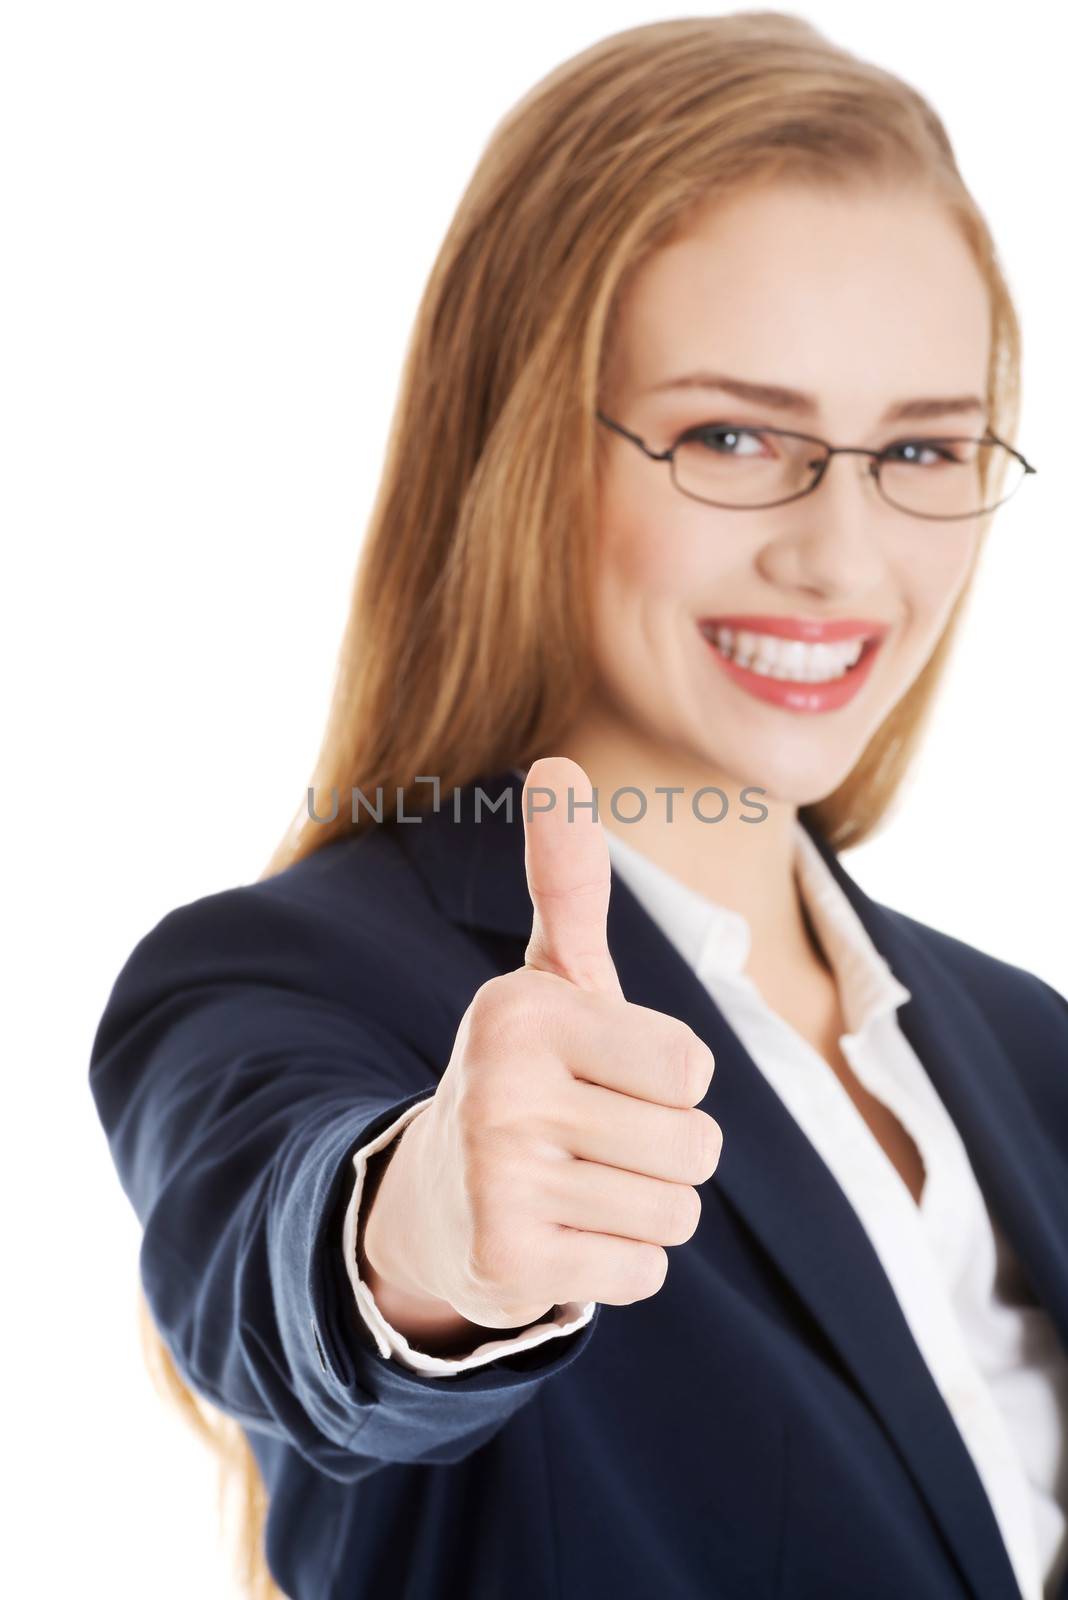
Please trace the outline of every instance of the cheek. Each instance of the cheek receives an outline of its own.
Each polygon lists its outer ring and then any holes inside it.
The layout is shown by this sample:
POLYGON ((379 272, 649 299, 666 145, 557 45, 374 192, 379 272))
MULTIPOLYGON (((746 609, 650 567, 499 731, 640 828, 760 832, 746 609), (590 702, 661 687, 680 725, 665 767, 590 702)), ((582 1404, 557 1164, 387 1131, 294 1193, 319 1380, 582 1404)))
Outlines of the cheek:
POLYGON ((615 526, 602 542, 596 585, 596 651, 603 674, 628 696, 649 694, 654 683, 662 684, 673 676, 672 662, 685 652, 688 629, 696 630, 700 594, 707 591, 707 582, 700 584, 693 548, 671 530, 631 518, 624 524, 615 526))
POLYGON ((600 521, 598 557, 601 589, 619 605, 644 608, 670 608, 698 614, 702 594, 706 599, 715 574, 710 574, 708 530, 692 526, 684 508, 664 508, 662 498, 614 496, 604 504, 600 521))
POLYGON ((941 537, 918 544, 911 552, 911 557, 899 566, 901 590, 908 596, 912 618, 927 631, 940 632, 972 571, 979 547, 979 532, 974 524, 963 528, 935 530, 941 537))

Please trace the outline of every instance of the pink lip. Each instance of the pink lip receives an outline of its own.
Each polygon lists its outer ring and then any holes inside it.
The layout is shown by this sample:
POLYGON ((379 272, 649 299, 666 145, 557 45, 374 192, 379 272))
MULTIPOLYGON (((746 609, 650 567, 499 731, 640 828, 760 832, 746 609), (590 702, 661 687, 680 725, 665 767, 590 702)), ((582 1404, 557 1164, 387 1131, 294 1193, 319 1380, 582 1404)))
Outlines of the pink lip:
MULTIPOLYGON (((887 625, 862 623, 851 620, 833 624, 816 624, 816 628, 840 630, 835 636, 825 630, 812 642, 869 635, 858 661, 841 676, 823 683, 807 683, 760 674, 724 656, 710 638, 711 624, 702 622, 701 629, 709 648, 722 669, 735 683, 756 698, 792 711, 809 712, 832 711, 845 705, 856 695, 869 675, 887 625)), ((801 637, 793 630, 801 619, 748 617, 733 619, 715 619, 715 626, 745 627, 789 638, 801 637), (772 622, 779 624, 776 628, 767 627, 772 622)))
POLYGON ((813 643, 832 642, 859 637, 881 639, 890 626, 886 623, 867 619, 841 619, 825 621, 781 615, 729 615, 701 619, 702 627, 727 627, 813 643))

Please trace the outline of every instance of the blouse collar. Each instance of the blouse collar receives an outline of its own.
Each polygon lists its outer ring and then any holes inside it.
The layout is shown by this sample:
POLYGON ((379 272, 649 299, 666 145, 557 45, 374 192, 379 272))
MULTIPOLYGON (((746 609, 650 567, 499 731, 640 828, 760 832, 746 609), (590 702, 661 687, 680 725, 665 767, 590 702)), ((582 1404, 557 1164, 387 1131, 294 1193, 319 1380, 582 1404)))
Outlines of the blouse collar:
MULTIPOLYGON (((794 820, 794 868, 801 898, 837 981, 846 1029, 853 1035, 912 998, 910 991, 896 978, 885 958, 880 954, 801 821, 794 820)), ((617 832, 604 827, 613 867, 700 978, 746 986, 750 982, 745 973, 752 945, 751 927, 744 915, 696 891, 648 857, 617 832)))

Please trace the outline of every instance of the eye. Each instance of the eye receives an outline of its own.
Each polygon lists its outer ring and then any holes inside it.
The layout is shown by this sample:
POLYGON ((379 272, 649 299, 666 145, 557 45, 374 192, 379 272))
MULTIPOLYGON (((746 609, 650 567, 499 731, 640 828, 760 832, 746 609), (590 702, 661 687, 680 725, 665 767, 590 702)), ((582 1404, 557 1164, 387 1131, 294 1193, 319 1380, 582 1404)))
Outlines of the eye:
POLYGON ((898 441, 888 446, 882 453, 885 460, 899 464, 929 467, 944 464, 959 464, 967 460, 967 452, 971 441, 957 440, 916 439, 898 441))
POLYGON ((676 445, 695 443, 705 448, 712 454, 728 457, 758 455, 767 443, 761 431, 725 422, 702 424, 688 430, 677 439, 676 445))

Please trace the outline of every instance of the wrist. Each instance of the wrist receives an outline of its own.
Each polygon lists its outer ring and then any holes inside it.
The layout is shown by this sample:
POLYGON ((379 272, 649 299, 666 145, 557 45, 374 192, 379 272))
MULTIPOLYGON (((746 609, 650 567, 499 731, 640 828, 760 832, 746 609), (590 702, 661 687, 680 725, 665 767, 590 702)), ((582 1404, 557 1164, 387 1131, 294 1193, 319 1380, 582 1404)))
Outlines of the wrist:
POLYGON ((414 1161, 416 1128, 428 1113, 422 1112, 409 1123, 392 1143, 369 1159, 365 1176, 357 1237, 357 1252, 360 1275, 378 1301, 380 1290, 387 1286, 393 1298, 401 1297, 415 1305, 422 1301, 440 1306, 441 1302, 428 1293, 417 1276, 417 1258, 426 1224, 415 1191, 419 1158, 414 1161))

